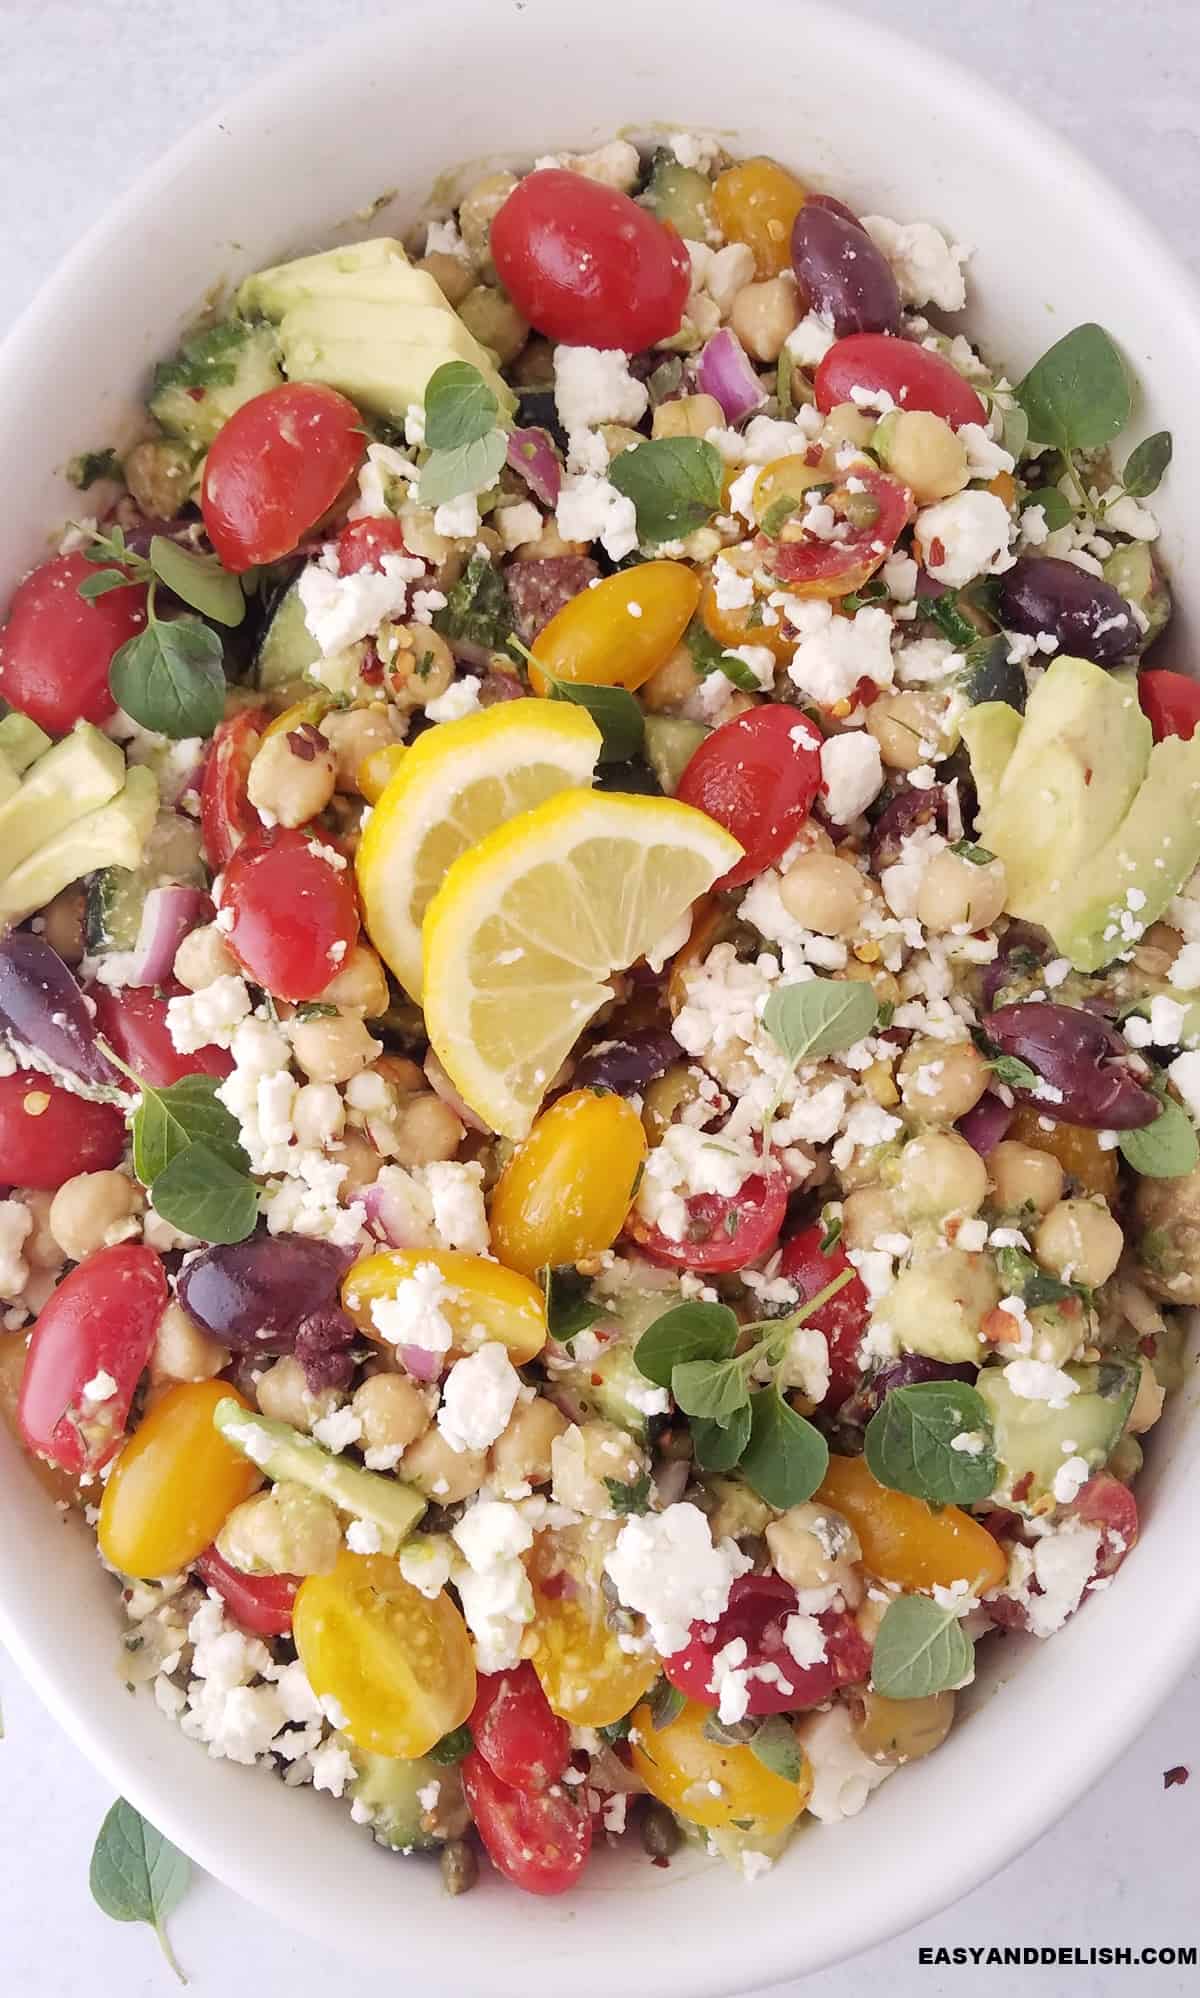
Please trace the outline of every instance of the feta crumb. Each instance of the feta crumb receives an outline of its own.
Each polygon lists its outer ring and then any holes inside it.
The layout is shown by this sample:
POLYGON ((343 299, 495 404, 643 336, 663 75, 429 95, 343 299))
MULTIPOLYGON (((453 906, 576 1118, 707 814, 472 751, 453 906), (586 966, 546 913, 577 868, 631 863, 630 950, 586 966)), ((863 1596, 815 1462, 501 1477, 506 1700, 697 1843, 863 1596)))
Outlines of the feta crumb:
POLYGON ((863 216, 862 225, 891 265, 904 303, 917 307, 933 304, 943 311, 955 312, 964 308, 966 296, 962 265, 971 252, 959 244, 951 244, 937 228, 926 222, 902 224, 883 216, 863 216))
POLYGON ((658 1514, 630 1517, 603 1563, 623 1605, 646 1616, 652 1642, 660 1654, 667 1657, 687 1644, 691 1624, 698 1619, 715 1620, 725 1611, 733 1581, 753 1565, 728 1538, 714 1547, 707 1518, 695 1505, 681 1501, 658 1514))
POLYGON ((444 1439, 455 1452, 486 1450, 506 1428, 521 1388, 520 1377, 512 1367, 505 1347, 497 1342, 489 1342, 454 1364, 445 1380, 437 1422, 444 1439))
POLYGON ((861 607, 852 619, 835 615, 827 602, 789 599, 785 605, 787 616, 800 635, 788 671, 791 681, 821 706, 829 709, 852 693, 861 679, 866 678, 881 688, 892 684, 894 670, 891 649, 892 621, 887 612, 876 606, 861 607))
POLYGON ((969 489, 919 511, 915 531, 929 575, 952 587, 960 587, 982 573, 999 573, 1013 563, 1007 551, 1013 523, 1002 500, 990 492, 969 489))
POLYGON ((820 750, 821 776, 826 808, 832 821, 838 826, 848 826, 865 812, 883 786, 883 772, 878 743, 864 731, 849 731, 826 739, 820 750))

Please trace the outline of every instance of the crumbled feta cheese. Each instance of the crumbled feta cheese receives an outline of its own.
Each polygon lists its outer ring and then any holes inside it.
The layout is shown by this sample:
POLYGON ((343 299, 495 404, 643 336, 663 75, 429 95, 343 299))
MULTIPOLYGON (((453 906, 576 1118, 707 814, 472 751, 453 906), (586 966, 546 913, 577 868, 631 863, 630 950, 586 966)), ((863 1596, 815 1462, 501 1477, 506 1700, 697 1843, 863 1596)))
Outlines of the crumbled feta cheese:
POLYGON ((739 1192, 745 1180, 761 1169, 761 1156, 749 1145, 719 1134, 706 1134, 682 1123, 670 1124, 660 1143, 648 1154, 635 1206, 639 1215, 648 1226, 655 1226, 671 1241, 683 1241, 688 1220, 687 1199, 699 1194, 714 1193, 730 1199, 739 1192))
MULTIPOLYGON (((1184 944, 1168 971, 1169 982, 1181 990, 1192 991, 1200 987, 1200 940, 1193 939, 1184 944)), ((1181 898, 1176 898, 1172 906, 1173 911, 1181 898)))
POLYGON ((505 1347, 497 1342, 487 1342, 475 1352, 457 1361, 444 1381, 442 1404, 436 1421, 444 1439, 455 1452, 487 1450, 506 1427, 520 1391, 520 1377, 512 1367, 505 1347))
POLYGON ((117 1393, 117 1381, 107 1370, 101 1369, 80 1390, 83 1401, 96 1405, 100 1404, 112 1398, 117 1393))
POLYGON ((1013 522, 1001 498, 987 491, 967 490, 918 511, 915 533, 929 574, 937 580, 953 587, 962 586, 980 574, 1001 572, 1012 565, 1013 558, 1007 553, 1013 522))
POLYGON ((825 806, 831 820, 838 826, 848 826, 865 812, 883 786, 883 772, 878 743, 864 731, 853 731, 826 738, 820 752, 821 774, 825 806))
POLYGON ((312 1754, 312 1779, 314 1790, 327 1791, 335 1797, 341 1797, 348 1786, 353 1783, 357 1773, 355 1763, 346 1748, 336 1741, 328 1740, 312 1754))
POLYGON ((457 720, 480 709, 480 680, 470 675, 452 682, 446 692, 425 704, 425 715, 435 723, 457 720))
POLYGON ((557 345, 553 354, 555 406, 561 423, 568 435, 609 422, 635 427, 647 410, 649 399, 647 387, 630 373, 628 353, 618 349, 602 349, 590 346, 557 345))
POLYGON ((1123 1022, 1122 1031, 1127 1042, 1131 1047, 1142 1048, 1153 1045, 1167 1047, 1181 1044, 1187 1020, 1187 1007, 1165 995, 1155 995, 1149 1003, 1146 1018, 1133 1013, 1123 1022))
POLYGON ((438 1267, 430 1262, 416 1264, 411 1274, 401 1279, 391 1295, 373 1299, 370 1308, 372 1324, 382 1340, 396 1347, 418 1347, 424 1352, 439 1355, 448 1351, 454 1342, 454 1330, 442 1307, 458 1295, 453 1286, 448 1285, 438 1267))
POLYGON ((384 554, 380 567, 366 568, 341 576, 331 564, 337 558, 327 553, 319 561, 310 563, 302 570, 297 587, 307 629, 325 658, 376 632, 385 618, 402 616, 407 608, 409 584, 423 579, 425 563, 397 553, 384 554))
POLYGON ((362 1437, 362 1423, 351 1406, 347 1405, 331 1411, 313 1423, 311 1432, 316 1441, 335 1454, 339 1454, 362 1437))
POLYGON ((1139 504, 1137 500, 1126 494, 1105 505, 1104 518, 1107 525, 1136 540, 1150 542, 1157 538, 1160 530, 1157 520, 1151 510, 1139 504))
POLYGON ((1068 1505, 1074 1500, 1090 1476, 1090 1468, 1086 1459, 1078 1455, 1072 1455, 1058 1468, 1053 1481, 1053 1496, 1058 1503, 1068 1505))
POLYGON ((950 243, 937 228, 926 222, 903 224, 880 215, 862 217, 863 226, 891 265, 904 303, 918 308, 931 303, 946 313, 963 309, 966 295, 962 266, 971 252, 965 247, 950 243))
POLYGON ((234 1028, 251 1013, 250 995, 244 979, 235 974, 223 974, 209 985, 194 993, 186 993, 168 998, 166 1024, 175 1050, 187 1054, 209 1046, 231 1047, 234 1028))
POLYGON ((1030 1629, 1037 1637, 1046 1637, 1059 1629, 1078 1606, 1090 1580, 1095 1575, 1103 1537, 1101 1527, 1073 1518, 1038 1540, 1032 1553, 1032 1574, 1041 1589, 1041 1594, 1029 1592, 1024 1605, 1030 1629))
POLYGON ((932 685, 942 681, 961 668, 964 656, 944 639, 931 637, 909 642, 899 650, 896 657, 896 678, 901 686, 932 685))
POLYGON ((667 142, 672 153, 682 167, 709 175, 721 154, 720 142, 713 138, 681 132, 672 135, 667 142))
POLYGON ((1193 1120, 1200 1124, 1200 1052, 1187 1052, 1178 1056, 1168 1065, 1167 1074, 1177 1090, 1193 1120))
POLYGON ((646 1616, 654 1648, 665 1657, 686 1645, 692 1623, 699 1619, 714 1621, 725 1611, 733 1581, 753 1565, 731 1539, 713 1544, 708 1520, 696 1505, 680 1501, 658 1514, 630 1517, 603 1563, 623 1605, 646 1616))
POLYGON ((959 426, 957 434, 967 450, 968 474, 973 479, 991 479, 1002 472, 1012 472, 1016 466, 1014 457, 990 437, 982 424, 968 423, 959 426))
POLYGON ((794 1729, 807 1755, 812 1774, 812 1788, 806 1808, 820 1822, 836 1823, 860 1813, 871 1793, 889 1776, 897 1765, 873 1761, 860 1749, 854 1737, 849 1710, 843 1704, 803 1716, 794 1729))
POLYGON ((708 263, 704 278, 704 288, 717 306, 723 318, 727 316, 737 295, 755 276, 754 254, 747 244, 735 242, 714 251, 708 263))
POLYGON ((29 1266, 21 1254, 22 1247, 34 1226, 33 1213, 21 1201, 11 1198, 0 1201, 0 1296, 12 1302, 21 1295, 29 1278, 29 1266))
POLYGON ((805 369, 815 369, 834 343, 836 337, 831 322, 818 312, 808 312, 788 335, 784 344, 789 355, 796 364, 805 369))
POLYGON ((894 553, 885 561, 880 572, 883 582, 890 595, 896 602, 906 605, 912 602, 915 596, 918 573, 918 565, 912 558, 900 553, 894 553))
POLYGON ((400 1548, 397 1559, 403 1578, 428 1598, 436 1600, 450 1578, 453 1564, 453 1547, 447 1536, 436 1534, 415 1535, 400 1548))
MULTIPOLYGON (((349 519, 386 517, 396 509, 388 501, 393 495, 398 503, 419 475, 417 467, 392 446, 372 443, 367 446, 366 457, 359 474, 359 497, 348 509, 349 519)), ((410 407, 406 420, 406 437, 415 412, 410 407)), ((423 442, 423 420, 419 426, 422 435, 409 438, 410 443, 423 442)), ((416 414, 423 419, 423 411, 416 414)))
POLYGON ((1052 1409, 1065 1408, 1073 1394, 1078 1391, 1078 1384, 1062 1370, 1051 1363, 1028 1358, 1010 1360, 1003 1370, 1006 1382, 1013 1394, 1023 1399, 1043 1401, 1052 1409))
POLYGON ((636 513, 633 501, 621 494, 607 479, 593 472, 567 475, 563 480, 556 508, 556 526, 564 539, 588 542, 599 540, 612 561, 619 561, 634 550, 638 543, 636 513))
POLYGON ((480 514, 475 493, 465 493, 437 506, 434 512, 433 531, 450 539, 474 540, 480 529, 480 514))
POLYGON ((886 611, 873 605, 860 608, 852 619, 834 615, 828 602, 788 599, 786 613, 799 634, 795 652, 787 670, 791 681, 821 707, 830 708, 849 697, 864 677, 880 687, 892 686, 894 669, 891 649, 892 621, 886 611))

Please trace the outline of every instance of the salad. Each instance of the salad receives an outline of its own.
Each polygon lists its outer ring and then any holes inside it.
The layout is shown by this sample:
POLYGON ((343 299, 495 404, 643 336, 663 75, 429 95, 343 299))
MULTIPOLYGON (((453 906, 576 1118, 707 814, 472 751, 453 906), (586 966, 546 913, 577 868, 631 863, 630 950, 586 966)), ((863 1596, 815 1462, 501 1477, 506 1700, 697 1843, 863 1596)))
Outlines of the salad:
POLYGON ((1136 1542, 1143 1441, 1184 1369, 1181 1308, 1200 1303, 1200 686, 1173 669, 1152 494, 1171 456, 1166 432, 1111 462, 1133 398, 1125 363, 1100 326, 1076 327, 1015 383, 958 329, 967 253, 930 224, 859 215, 778 164, 681 133, 647 157, 625 141, 484 177, 441 219, 257 270, 157 368, 141 435, 73 462, 87 511, 15 590, 0 640, 0 1087, 2 1402, 58 1506, 82 1511, 123 1600, 125 1674, 207 1751, 331 1793, 384 1846, 438 1854, 451 1892, 475 1883, 480 1848, 505 1879, 537 1895, 570 1889, 598 1843, 630 1834, 656 1865, 692 1841, 757 1877, 806 1818, 836 1822, 947 1736, 978 1645, 1047 1639, 1113 1576, 1136 1542))

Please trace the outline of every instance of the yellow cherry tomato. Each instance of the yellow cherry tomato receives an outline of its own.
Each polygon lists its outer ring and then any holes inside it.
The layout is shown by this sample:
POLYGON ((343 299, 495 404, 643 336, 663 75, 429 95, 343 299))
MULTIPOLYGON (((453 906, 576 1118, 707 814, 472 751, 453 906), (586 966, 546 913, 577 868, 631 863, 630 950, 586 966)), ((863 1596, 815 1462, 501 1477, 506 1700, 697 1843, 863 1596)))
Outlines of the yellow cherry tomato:
POLYGON ((523 1366, 541 1350, 547 1336, 544 1294, 539 1285, 494 1261, 459 1252, 423 1249, 384 1251, 359 1260, 348 1272, 342 1286, 342 1305, 367 1336, 380 1343, 383 1337, 372 1316, 372 1305, 394 1297, 400 1284, 412 1278, 419 1267, 434 1264, 450 1294, 438 1304, 452 1327, 455 1347, 467 1352, 493 1340, 505 1345, 514 1364, 523 1366))
POLYGON ((609 1248, 625 1221, 648 1145, 640 1118, 630 1104, 615 1094, 598 1096, 586 1088, 567 1093, 539 1117, 502 1172, 492 1197, 490 1224, 493 1248, 503 1264, 530 1277, 547 1265, 571 1264, 609 1248))
POLYGON ((375 805, 391 780, 397 772, 406 747, 402 742, 388 744, 373 751, 364 758, 355 771, 355 780, 361 792, 371 805, 375 805))
MULTIPOLYGON (((795 635, 785 636, 778 612, 768 605, 775 622, 769 623, 763 618, 765 598, 756 597, 748 604, 731 607, 722 606, 718 601, 715 583, 711 571, 703 586, 699 609, 701 620, 710 635, 727 648, 751 643, 766 646, 777 660, 783 662, 791 658, 795 643, 795 635)), ((758 565, 759 558, 751 551, 744 553, 735 549, 723 558, 731 566, 751 574, 758 565)))
POLYGON ((793 514, 803 510, 805 492, 818 485, 829 485, 836 476, 824 460, 824 453, 818 450, 815 465, 802 453, 791 454, 766 464, 756 478, 752 496, 754 518, 759 526, 776 535, 788 514, 783 503, 791 502, 793 514))
POLYGON ((460 1613, 445 1590, 431 1600, 404 1579, 394 1558, 382 1555, 362 1556, 343 1550, 332 1573, 307 1577, 296 1595, 292 1630, 301 1662, 316 1694, 334 1698, 346 1716, 345 1731, 360 1748, 382 1755, 410 1759, 424 1755, 441 1737, 466 1721, 476 1697, 476 1675, 469 1635, 460 1613))
POLYGON ((263 731, 262 739, 299 728, 306 724, 317 725, 335 704, 335 696, 327 692, 309 695, 287 707, 270 722, 263 731))
POLYGON ((753 250, 758 279, 770 278, 791 267, 791 228, 808 192, 795 176, 770 158, 757 156, 730 168, 716 179, 713 198, 716 217, 726 240, 745 242, 753 250))
POLYGON ((627 1652, 621 1648, 618 1632, 608 1620, 610 1606, 601 1586, 603 1557, 616 1537, 596 1521, 594 1531, 581 1527, 538 1536, 528 1562, 535 1603, 532 1663, 552 1711, 578 1726, 602 1727, 621 1719, 652 1686, 659 1674, 658 1658, 651 1652, 627 1652))
POLYGON ((632 1766, 653 1796, 687 1821, 717 1832, 734 1826, 752 1839, 771 1838, 787 1831, 805 1807, 812 1788, 811 1767, 797 1742, 802 1767, 795 1782, 773 1772, 746 1745, 716 1743, 705 1736, 704 1725, 712 1719, 712 1710, 690 1701, 671 1723, 656 1729, 649 1704, 639 1705, 632 1717, 630 1738, 632 1766))
POLYGON ((535 694, 546 695, 551 689, 537 662, 559 679, 597 685, 617 685, 631 690, 638 688, 664 664, 679 642, 696 609, 701 589, 699 575, 684 563, 654 559, 615 574, 576 595, 551 620, 534 641, 529 680, 535 694))
POLYGON ((262 1484, 261 1473, 215 1429, 212 1411, 223 1398, 233 1398, 249 1409, 250 1405, 229 1383, 220 1379, 177 1385, 156 1401, 116 1459, 101 1502, 97 1533, 100 1550, 115 1569, 132 1576, 153 1580, 186 1569, 215 1538, 229 1513, 262 1484))
POLYGON ((936 1585, 947 1587, 960 1578, 968 1581, 977 1595, 1000 1585, 1008 1570, 1003 1551, 985 1528, 959 1508, 949 1504, 935 1511, 922 1500, 879 1485, 862 1457, 832 1457, 817 1498, 845 1516, 857 1532, 866 1568, 881 1579, 912 1590, 927 1590, 936 1585))
POLYGON ((1055 1121, 1051 1129, 1044 1129, 1042 1117, 1034 1107, 1021 1105, 1008 1131, 1009 1138, 1052 1155, 1081 1193, 1099 1195, 1110 1203, 1116 1194, 1118 1178, 1117 1151, 1101 1147, 1099 1132, 1091 1128, 1055 1121))

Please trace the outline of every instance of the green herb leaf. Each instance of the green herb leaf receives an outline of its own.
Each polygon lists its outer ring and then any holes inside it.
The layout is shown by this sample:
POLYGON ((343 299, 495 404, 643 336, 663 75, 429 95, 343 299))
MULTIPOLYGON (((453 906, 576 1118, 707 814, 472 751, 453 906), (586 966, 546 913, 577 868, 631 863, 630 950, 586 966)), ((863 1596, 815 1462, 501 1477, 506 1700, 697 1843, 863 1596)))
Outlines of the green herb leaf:
POLYGON ((597 1732, 611 1747, 628 1738, 631 1728, 632 1716, 630 1712, 611 1723, 603 1724, 597 1728, 597 1732))
POLYGON ((132 1118, 133 1160, 135 1174, 144 1186, 151 1187, 173 1159, 194 1143, 203 1143, 240 1173, 247 1174, 251 1165, 240 1143, 238 1122, 216 1095, 219 1078, 195 1073, 162 1088, 140 1082, 141 1100, 132 1118))
POLYGON ((1189 1116, 1174 1098, 1164 1095, 1160 1115, 1150 1125, 1122 1132, 1119 1141, 1119 1150, 1128 1164, 1142 1176, 1157 1179, 1168 1179, 1181 1177, 1192 1171, 1200 1161, 1200 1140, 1189 1116))
POLYGON ((547 1324, 550 1337, 569 1348, 573 1340, 605 1314, 602 1306, 591 1301, 588 1281, 578 1275, 572 1265, 555 1267, 545 1266, 540 1274, 546 1305, 547 1324))
POLYGON ((964 837, 952 845, 950 849, 952 853, 974 865, 981 867, 991 864, 996 858, 994 853, 982 846, 974 843, 964 837))
POLYGON ((878 579, 870 579, 859 590, 848 594, 841 600, 845 609, 852 613, 865 606, 883 602, 888 596, 887 587, 878 579))
POLYGON ((1045 486, 1030 491, 1022 503, 1022 511, 1031 506, 1042 508, 1048 532, 1053 533, 1070 524, 1074 514, 1069 501, 1057 486, 1045 486))
POLYGON ((92 602, 117 589, 131 587, 131 580, 128 574, 117 568, 103 568, 95 571, 81 579, 77 586, 77 594, 85 601, 92 602))
POLYGON ((103 479, 122 481, 123 477, 121 462, 115 450, 109 449, 82 452, 69 461, 66 472, 67 481, 79 491, 86 491, 93 484, 103 479))
POLYGON ((163 536, 154 536, 150 543, 149 560, 155 574, 166 587, 191 608, 227 627, 240 626, 245 614, 245 600, 240 579, 223 568, 215 555, 206 555, 163 536))
POLYGON ((693 665, 698 676, 704 679, 714 671, 719 671, 735 685, 747 692, 762 692, 759 681, 745 662, 724 649, 706 629, 700 619, 696 618, 688 628, 684 640, 691 654, 693 665))
POLYGON ((621 453, 609 467, 609 481, 634 504, 640 541, 652 546, 666 540, 683 537, 707 523, 720 506, 723 480, 723 463, 715 447, 703 439, 676 437, 648 441, 621 453))
POLYGON ((657 1731, 666 1728, 680 1715, 686 1705, 686 1695, 662 1676, 657 1682, 650 1696, 649 1706, 652 1726, 657 1731))
POLYGON ((630 1483, 608 1478, 603 1479, 614 1511, 618 1515, 643 1515, 648 1511, 651 1486, 650 1475, 646 1473, 630 1483))
POLYGON ((973 1647, 954 1611, 940 1608, 929 1596, 904 1594, 893 1601, 885 1612, 875 1640, 872 1661, 872 1687, 884 1697, 903 1700, 922 1698, 961 1686, 969 1680, 973 1665, 973 1647))
POLYGON ((763 515, 759 524, 763 533, 772 538, 776 537, 782 528, 800 509, 804 502, 804 496, 784 493, 771 503, 763 515))
POLYGON ((798 1782, 803 1764, 803 1756, 792 1725, 781 1713, 764 1719, 754 1733, 749 1743, 752 1752, 765 1767, 788 1782, 798 1782))
POLYGON ((417 495, 420 506, 435 507, 466 494, 479 494, 492 486, 507 460, 507 436, 502 430, 496 429, 469 443, 445 451, 433 451, 421 469, 417 495))
POLYGON ((734 1313, 727 1306, 697 1302, 687 1302, 667 1310, 643 1333, 634 1350, 635 1363, 642 1374, 656 1385, 671 1388, 673 1369, 680 1364, 699 1360, 720 1361, 732 1356, 740 1329, 734 1313))
POLYGON ((336 1017, 338 1010, 336 1005, 315 1001, 306 1001, 296 1005, 294 1017, 301 1022, 336 1017))
POLYGON ((819 1246, 820 1254, 829 1255, 841 1239, 843 1231, 843 1219, 841 1214, 835 1211, 832 1204, 822 1210, 820 1218, 823 1231, 819 1246))
POLYGON ((226 689, 220 638, 197 618, 186 616, 171 622, 156 620, 118 649, 109 667, 109 684, 116 702, 141 726, 176 739, 211 736, 223 714, 226 689))
POLYGON ((702 1725, 702 1734, 705 1739, 723 1746, 737 1746, 748 1745, 756 1731, 755 1723, 748 1719, 730 1723, 723 1723, 716 1712, 710 1712, 702 1725))
POLYGON ((680 356, 672 355, 655 367, 647 379, 646 385, 649 393, 651 407, 656 408, 663 402, 677 395, 682 385, 683 375, 683 362, 680 356))
POLYGON ((1065 1283, 1040 1268, 1031 1256, 1016 1247, 1007 1247, 996 1251, 997 1271, 1006 1294, 1019 1296, 1028 1309, 1057 1304, 1080 1294, 1078 1287, 1065 1283))
POLYGON ((1085 323, 1064 336, 1035 364, 1014 392, 1029 421, 1031 435, 1038 444, 1055 446, 1064 451, 1097 451, 1113 439, 1128 422, 1131 406, 1130 384, 1121 357, 1109 335, 1096 323, 1085 323))
POLYGON ((700 1417, 693 1418, 690 1424, 695 1461, 703 1469, 714 1472, 728 1472, 738 1463, 749 1440, 751 1428, 751 1406, 748 1402, 737 1410, 723 1423, 700 1417))
POLYGON ((145 1922, 154 1929, 167 1961, 181 1983, 187 1982, 175 1959, 164 1924, 181 1899, 190 1879, 190 1861, 122 1798, 110 1808, 98 1833, 91 1859, 89 1881, 92 1898, 107 1916, 121 1922, 145 1922))
POLYGON ((742 1472, 755 1491, 772 1506, 783 1511, 810 1498, 821 1484, 829 1465, 829 1450, 825 1439, 811 1422, 796 1413, 773 1386, 757 1392, 751 1399, 751 1437, 741 1459, 742 1472))
POLYGON ((538 667, 548 686, 549 698, 582 706, 592 716, 603 737, 599 762, 629 762, 640 750, 644 740, 644 716, 640 705, 631 693, 619 687, 562 680, 548 671, 539 659, 538 667))
POLYGON ((748 1392, 744 1370, 735 1360, 715 1361, 702 1359, 682 1362, 673 1367, 670 1389, 679 1408, 687 1415, 704 1418, 719 1424, 726 1423, 747 1405, 748 1392))
POLYGON ((211 1244, 232 1244, 243 1240, 253 1232, 258 1216, 259 1189, 252 1180, 229 1163, 228 1159, 205 1142, 196 1142, 179 1152, 154 1179, 151 1200, 156 1211, 170 1224, 211 1244))
POLYGON ((926 600, 926 613, 950 643, 959 649, 967 649, 980 635, 978 628, 957 609, 956 599, 952 592, 946 592, 940 596, 926 600))
POLYGON ((969 1504, 988 1497, 996 1484, 996 1463, 987 1406, 975 1388, 958 1382, 932 1381, 897 1388, 887 1394, 866 1428, 864 1448, 867 1464, 880 1485, 938 1504, 969 1504), (985 1446, 975 1454, 954 1447, 956 1437, 977 1432, 985 1439, 985 1446))
POLYGON ((1041 1080, 1036 1071, 1019 1057, 1003 1054, 997 1054, 989 1059, 989 1065, 997 1080, 1014 1089, 1036 1090, 1041 1080))
POLYGON ((768 1000, 763 1012, 763 1026, 793 1063, 844 1051, 858 1043, 874 1029, 878 1014, 878 1001, 871 987, 863 982, 817 978, 801 983, 777 987, 768 1000))
POLYGON ((1173 446, 1171 433, 1165 430, 1153 434, 1141 442, 1131 453, 1125 464, 1122 480, 1126 493, 1136 499, 1147 497, 1156 491, 1171 461, 1173 446))
POLYGON ((472 553, 461 577, 450 589, 446 606, 435 614, 433 622, 436 630, 451 641, 457 639, 495 651, 503 651, 513 631, 513 612, 510 597, 502 576, 486 554, 472 553))
POLYGON ((474 1746, 471 1728, 464 1723, 442 1737, 428 1752, 431 1759, 443 1766, 454 1766, 461 1762, 474 1746))
POLYGON ((424 399, 424 440, 430 451, 451 451, 471 444, 487 436, 497 425, 499 410, 497 399, 477 368, 465 361, 452 361, 439 366, 428 379, 424 399))
POLYGON ((1029 422, 1024 410, 1019 405, 1007 404, 1001 411, 1002 429, 1002 447, 1018 460, 1029 443, 1029 422))

